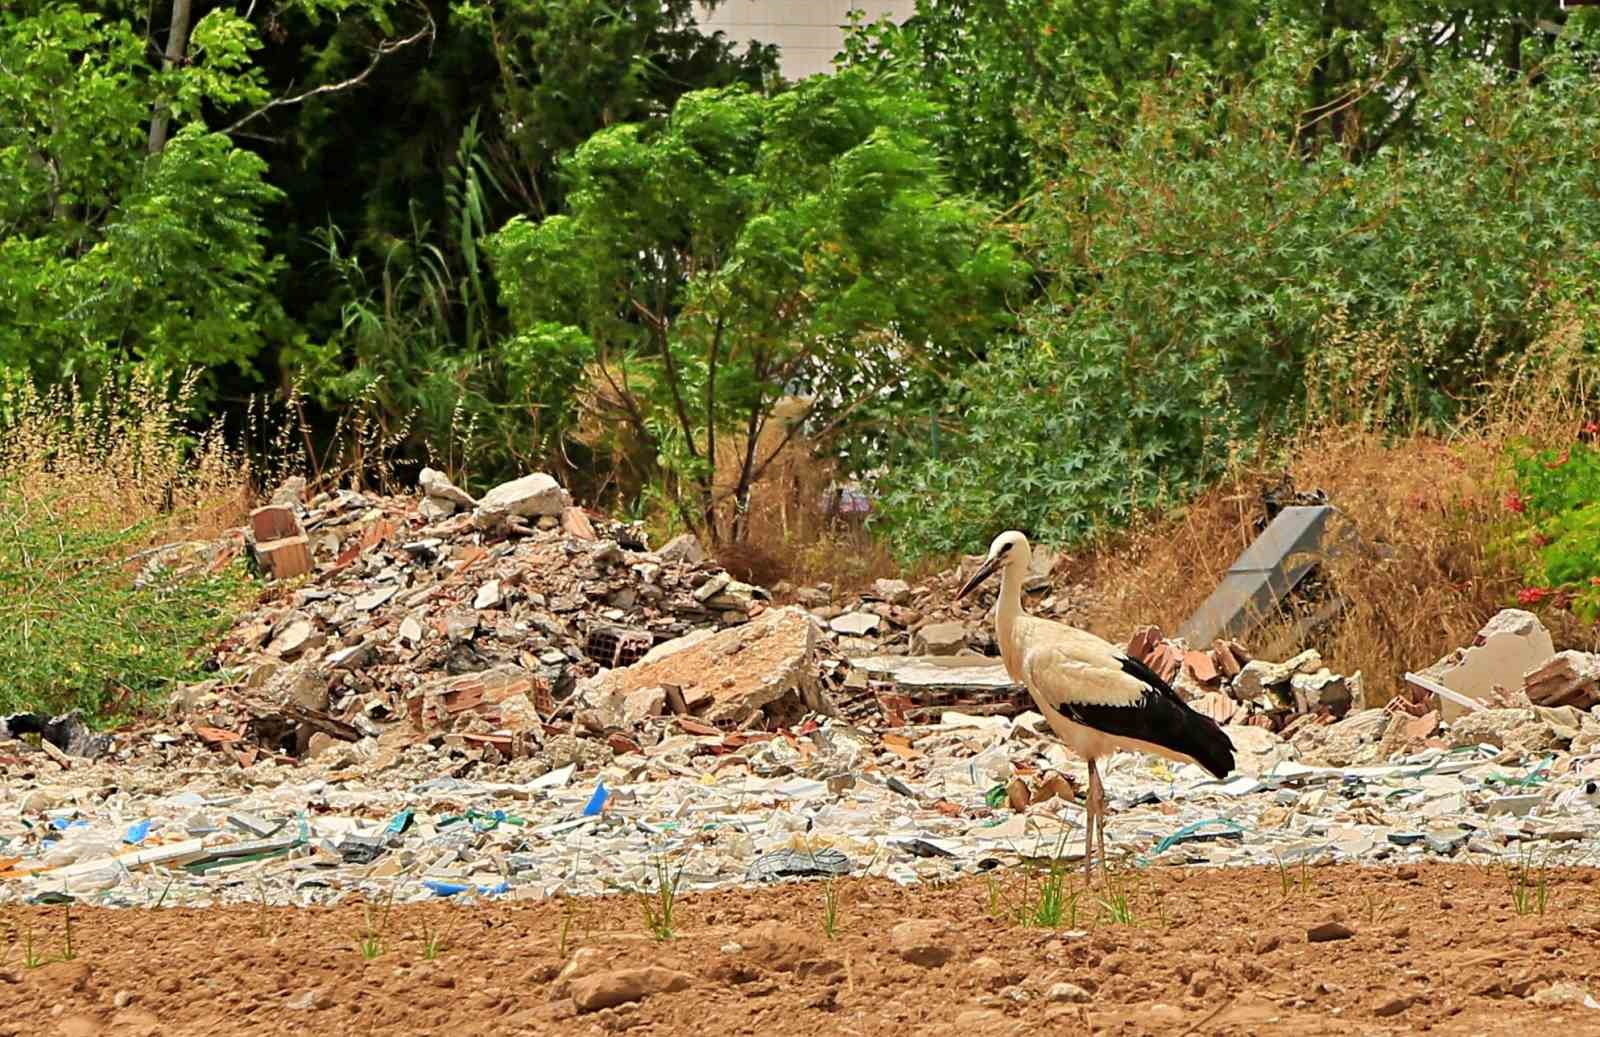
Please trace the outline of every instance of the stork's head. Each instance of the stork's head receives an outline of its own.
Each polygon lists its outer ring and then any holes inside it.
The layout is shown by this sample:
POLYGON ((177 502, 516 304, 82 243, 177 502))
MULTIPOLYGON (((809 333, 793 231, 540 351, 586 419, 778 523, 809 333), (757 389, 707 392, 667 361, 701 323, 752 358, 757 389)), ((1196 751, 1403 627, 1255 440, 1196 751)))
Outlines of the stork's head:
POLYGON ((996 572, 1009 567, 1025 572, 1030 562, 1030 549, 1026 536, 1019 531, 1011 530, 1000 534, 993 541, 983 564, 956 594, 957 601, 965 597, 996 572))

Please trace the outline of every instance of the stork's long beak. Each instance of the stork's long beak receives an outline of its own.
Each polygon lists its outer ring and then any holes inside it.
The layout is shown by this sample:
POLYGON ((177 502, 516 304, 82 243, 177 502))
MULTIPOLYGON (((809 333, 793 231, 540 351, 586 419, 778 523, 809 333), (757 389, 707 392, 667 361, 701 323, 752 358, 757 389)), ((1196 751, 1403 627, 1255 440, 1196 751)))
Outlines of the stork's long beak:
POLYGON ((959 590, 956 596, 956 600, 961 600, 1001 567, 1001 559, 997 557, 988 559, 959 590))

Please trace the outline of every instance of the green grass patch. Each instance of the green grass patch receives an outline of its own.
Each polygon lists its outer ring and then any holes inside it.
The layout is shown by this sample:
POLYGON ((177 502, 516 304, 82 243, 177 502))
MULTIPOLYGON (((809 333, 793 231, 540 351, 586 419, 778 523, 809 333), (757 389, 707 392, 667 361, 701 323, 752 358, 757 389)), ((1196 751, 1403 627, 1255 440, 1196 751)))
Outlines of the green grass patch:
POLYGON ((201 678, 206 650, 227 627, 253 587, 242 561, 234 560, 215 572, 189 558, 137 580, 141 566, 127 562, 150 542, 150 526, 143 521, 121 528, 108 528, 66 506, 54 507, 20 492, 14 484, 0 483, 0 675, 0 714, 27 711, 57 713, 80 708, 95 723, 112 724, 157 703, 179 682, 201 678))

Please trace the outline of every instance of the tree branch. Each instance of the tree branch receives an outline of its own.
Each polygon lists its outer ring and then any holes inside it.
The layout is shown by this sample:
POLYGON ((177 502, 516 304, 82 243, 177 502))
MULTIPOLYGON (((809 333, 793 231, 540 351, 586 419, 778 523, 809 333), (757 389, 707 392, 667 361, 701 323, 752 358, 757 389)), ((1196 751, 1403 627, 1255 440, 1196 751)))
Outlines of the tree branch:
POLYGON ((276 98, 255 111, 237 120, 221 131, 226 134, 232 134, 243 126, 277 108, 299 104, 315 96, 343 91, 357 86, 366 80, 384 57, 407 47, 425 38, 431 39, 435 36, 436 27, 431 13, 425 15, 428 23, 412 35, 398 40, 380 42, 373 52, 370 62, 360 73, 339 82, 324 84, 297 95, 276 98))

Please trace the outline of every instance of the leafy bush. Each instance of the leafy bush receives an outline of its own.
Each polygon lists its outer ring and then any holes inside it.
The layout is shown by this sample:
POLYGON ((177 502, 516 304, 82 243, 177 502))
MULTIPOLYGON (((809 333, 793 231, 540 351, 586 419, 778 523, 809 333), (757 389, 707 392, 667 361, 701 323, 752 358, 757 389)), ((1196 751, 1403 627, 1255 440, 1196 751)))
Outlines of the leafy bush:
MULTIPOLYGON (((1240 89, 1194 69, 1147 88, 1137 114, 1120 124, 1065 115, 1042 163, 1049 178, 1026 223, 1038 267, 1050 277, 1044 297, 1022 317, 1027 340, 995 351, 946 399, 937 446, 922 428, 907 429, 895 470, 880 483, 887 502, 880 519, 903 552, 978 546, 1000 527, 1019 526, 1051 539, 1074 540, 1115 525, 1217 475, 1235 442, 1248 452, 1263 438, 1295 429, 1307 413, 1393 431, 1445 428, 1480 396, 1482 384, 1546 332, 1559 302, 1579 298, 1600 271, 1592 228, 1600 225, 1600 192, 1572 190, 1573 183, 1600 183, 1600 85, 1579 61, 1551 60, 1541 77, 1506 85, 1476 63, 1438 69, 1429 87, 1426 131, 1410 147, 1381 148, 1371 156, 1332 143, 1308 150, 1300 135, 1314 53, 1286 45, 1258 80, 1240 89)), ((1600 326, 1589 314, 1584 347, 1594 353, 1600 326)))
POLYGON ((0 674, 0 714, 33 709, 54 713, 75 707, 100 720, 112 720, 153 704, 178 681, 201 677, 202 650, 231 623, 235 607, 249 584, 240 562, 185 580, 162 575, 149 582, 136 582, 118 559, 139 543, 144 527, 97 531, 86 527, 81 515, 31 505, 10 485, 0 484, 0 507, 8 517, 0 527, 0 674))
POLYGON ((1524 448, 1514 459, 1517 490, 1506 497, 1505 507, 1524 516, 1528 525, 1520 536, 1537 548, 1537 561, 1527 568, 1528 585, 1517 595, 1523 605, 1566 607, 1586 623, 1600 621, 1600 444, 1600 424, 1590 420, 1584 426, 1579 440, 1560 449, 1531 450, 1524 448))
POLYGON ((1026 271, 989 210, 951 190, 930 139, 939 111, 892 76, 853 71, 808 80, 771 98, 737 87, 686 93, 664 124, 624 124, 601 131, 577 149, 568 163, 570 213, 535 222, 515 217, 485 244, 517 337, 514 372, 529 384, 575 392, 588 415, 642 443, 653 473, 673 490, 681 520, 716 539, 744 540, 752 486, 801 431, 835 445, 857 466, 874 457, 882 432, 908 402, 940 393, 943 378, 978 356, 990 338, 1014 325, 1008 301, 1026 271), (793 421, 774 418, 780 403, 805 400, 793 421), (770 450, 758 450, 765 430, 785 429, 770 450), (736 466, 718 448, 735 435, 736 466), (732 486, 718 486, 718 472, 737 468, 732 486))

